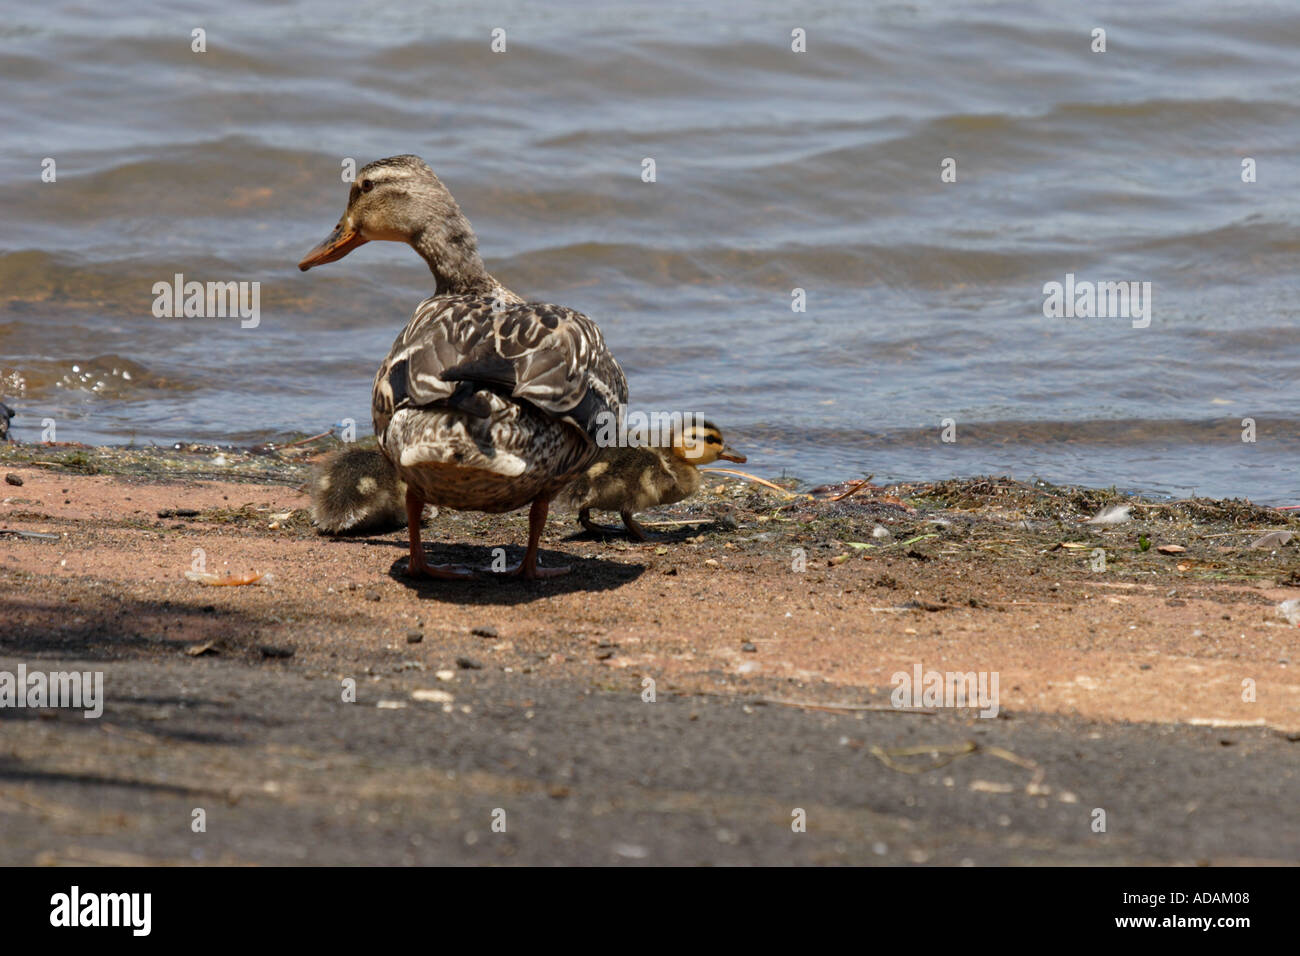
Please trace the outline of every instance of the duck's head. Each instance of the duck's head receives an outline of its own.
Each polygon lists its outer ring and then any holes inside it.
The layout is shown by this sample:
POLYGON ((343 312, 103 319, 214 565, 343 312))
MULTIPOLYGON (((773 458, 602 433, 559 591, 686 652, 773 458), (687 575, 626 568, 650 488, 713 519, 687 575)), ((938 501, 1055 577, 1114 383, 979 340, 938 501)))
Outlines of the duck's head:
POLYGON ((697 419, 693 421, 689 420, 674 432, 671 449, 673 455, 686 463, 696 466, 712 463, 720 459, 740 463, 747 462, 746 456, 734 451, 725 441, 720 430, 710 422, 697 419))
POLYGON ((424 161, 415 155, 402 155, 374 161, 360 169, 351 185, 346 210, 333 231, 298 263, 302 271, 340 259, 370 240, 385 240, 409 243, 427 260, 441 286, 472 284, 485 275, 472 228, 447 188, 424 161))

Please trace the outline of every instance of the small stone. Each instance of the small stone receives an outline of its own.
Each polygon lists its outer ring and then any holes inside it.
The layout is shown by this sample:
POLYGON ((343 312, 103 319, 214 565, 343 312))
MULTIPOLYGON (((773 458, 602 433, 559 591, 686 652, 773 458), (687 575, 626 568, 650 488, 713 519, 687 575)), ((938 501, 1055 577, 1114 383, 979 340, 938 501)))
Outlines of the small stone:
POLYGON ((263 657, 275 659, 286 659, 295 656, 295 649, 291 647, 272 645, 260 645, 259 650, 263 657))
POLYGON ((453 695, 445 691, 434 689, 416 689, 411 695, 414 700, 428 702, 449 704, 454 701, 453 695))
POLYGON ((496 639, 499 635, 498 631, 495 627, 489 626, 479 626, 473 628, 471 632, 473 635, 490 639, 496 639))
POLYGON ((7 473, 5 476, 5 483, 15 486, 22 486, 24 482, 20 476, 12 473, 7 473))
POLYGON ((367 590, 364 596, 367 601, 379 602, 381 599, 380 595, 377 591, 371 590, 367 590))
POLYGON ((750 642, 747 642, 742 645, 742 651, 748 653, 757 653, 757 646, 750 642))
POLYGON ((411 629, 406 632, 406 642, 410 644, 414 644, 422 642, 424 636, 423 632, 417 629, 411 629))
POLYGON ((456 657, 456 665, 461 669, 470 670, 481 670, 483 666, 480 662, 468 657, 456 657))
POLYGON ((439 670, 434 673, 437 679, 444 682, 448 682, 455 679, 455 672, 451 670, 439 670))

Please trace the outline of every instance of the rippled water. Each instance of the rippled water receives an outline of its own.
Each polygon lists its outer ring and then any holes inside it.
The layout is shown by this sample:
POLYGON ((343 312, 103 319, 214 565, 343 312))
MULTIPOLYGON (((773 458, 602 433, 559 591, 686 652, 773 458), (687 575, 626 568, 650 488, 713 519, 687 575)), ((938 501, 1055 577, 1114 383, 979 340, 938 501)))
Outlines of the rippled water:
POLYGON ((699 410, 720 423, 757 472, 810 478, 933 478, 987 472, 1177 494, 1245 495, 1262 501, 1300 501, 1299 337, 1295 334, 1300 234, 1300 5, 1288 3, 1059 3, 733 3, 707 13, 686 2, 632 4, 325 2, 297 4, 228 0, 215 10, 188 4, 39 4, 8 10, 1 33, 0 394, 19 410, 13 434, 35 441, 51 417, 61 441, 244 443, 321 430, 348 416, 368 426, 369 378, 432 279, 409 248, 377 242, 307 275, 294 264, 337 221, 346 197, 339 164, 416 151, 439 172, 475 225, 489 269, 521 294, 577 307, 597 319, 626 371, 636 407, 699 410), (192 280, 261 282, 261 321, 154 318, 152 285, 178 273, 192 280), (1151 281, 1154 309, 1147 329, 1122 318, 1044 318, 1043 283, 1079 279, 1151 281), (1090 52, 1092 28, 1107 29, 1107 53, 1090 52), (943 158, 957 160, 957 182, 939 181, 943 158), (807 30, 807 53, 790 51, 793 28, 807 30), (191 52, 192 29, 206 29, 207 53, 191 52), (641 182, 643 158, 656 160, 657 183, 641 182), (490 51, 492 29, 506 30, 506 53, 490 51), (1242 183, 1242 159, 1256 160, 1257 182, 1242 183), (57 181, 41 182, 43 158, 56 160, 57 181), (1242 442, 1242 419, 1256 421, 1257 442, 1242 442), (807 312, 791 311, 794 288, 806 290, 807 312), (953 420, 956 442, 941 441, 942 420, 953 420))

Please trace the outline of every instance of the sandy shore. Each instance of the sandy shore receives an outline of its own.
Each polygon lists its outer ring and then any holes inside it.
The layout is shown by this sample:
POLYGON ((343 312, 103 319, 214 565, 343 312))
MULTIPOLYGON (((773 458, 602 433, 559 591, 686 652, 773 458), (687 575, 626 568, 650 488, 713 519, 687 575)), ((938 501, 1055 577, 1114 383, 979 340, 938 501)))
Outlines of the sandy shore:
MULTIPOLYGON (((414 582, 406 578, 404 533, 337 541, 316 536, 304 514, 305 455, 192 451, 157 453, 8 445, 0 455, 0 505, 0 669, 103 669, 108 703, 99 721, 66 711, 0 710, 0 862, 964 862, 1300 861, 1296 758, 1300 727, 1296 630, 1277 605, 1300 594, 1298 544, 1250 548, 1266 531, 1300 529, 1291 513, 1234 502, 1130 502, 1129 520, 1110 526, 1084 522, 1121 496, 988 480, 863 490, 834 502, 850 485, 792 497, 719 475, 696 500, 646 515, 663 537, 645 544, 585 537, 570 516, 553 517, 544 540, 543 564, 572 563, 573 574, 553 581, 414 582), (983 720, 970 708, 904 714, 889 708, 892 674, 922 669, 998 675, 1000 716, 983 720), (200 554, 208 571, 268 574, 254 586, 211 587, 184 578, 200 554), (209 813, 206 834, 189 828, 194 807, 209 813), (1098 807, 1113 820, 1104 834, 1089 826, 1098 807), (807 833, 790 831, 795 808, 808 812, 807 833), (505 834, 490 829, 496 809, 510 819, 505 834), (356 703, 340 700, 346 680, 356 684, 356 703)), ((525 518, 443 513, 426 520, 425 545, 433 559, 488 565, 494 545, 521 553, 525 518)))

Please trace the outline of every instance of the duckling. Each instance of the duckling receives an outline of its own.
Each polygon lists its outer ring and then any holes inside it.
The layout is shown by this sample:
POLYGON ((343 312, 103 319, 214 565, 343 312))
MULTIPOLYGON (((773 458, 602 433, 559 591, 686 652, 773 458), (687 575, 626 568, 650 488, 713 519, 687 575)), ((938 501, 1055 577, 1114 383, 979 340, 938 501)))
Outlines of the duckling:
POLYGON ((487 273, 473 229, 446 187, 423 160, 411 154, 374 161, 358 171, 342 218, 333 231, 298 263, 302 271, 339 260, 372 239, 407 243, 425 260, 435 280, 435 294, 418 306, 376 374, 372 388, 372 418, 381 451, 405 483, 410 552, 407 574, 455 580, 472 575, 469 568, 430 565, 420 542, 419 516, 425 504, 498 514, 530 506, 528 544, 523 560, 502 572, 533 579, 566 574, 568 567, 540 567, 539 544, 551 500, 596 458, 598 436, 619 417, 627 398, 626 378, 595 323, 583 313, 559 305, 526 301, 487 273))
POLYGON ((313 522, 322 534, 336 535, 381 532, 398 529, 408 525, 405 501, 406 487, 391 464, 377 449, 349 447, 330 454, 315 467, 310 480, 311 512, 313 522))
POLYGON ((678 502, 696 493, 701 481, 698 466, 721 460, 743 463, 748 459, 727 445, 720 430, 710 422, 697 420, 674 430, 669 447, 612 447, 602 449, 594 463, 564 490, 564 501, 570 509, 577 509, 579 521, 587 531, 599 534, 609 530, 592 522, 590 515, 592 509, 618 511, 630 536, 638 542, 649 538, 634 516, 636 512, 658 505, 678 502))

